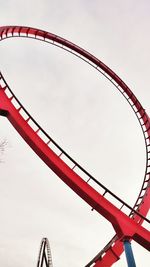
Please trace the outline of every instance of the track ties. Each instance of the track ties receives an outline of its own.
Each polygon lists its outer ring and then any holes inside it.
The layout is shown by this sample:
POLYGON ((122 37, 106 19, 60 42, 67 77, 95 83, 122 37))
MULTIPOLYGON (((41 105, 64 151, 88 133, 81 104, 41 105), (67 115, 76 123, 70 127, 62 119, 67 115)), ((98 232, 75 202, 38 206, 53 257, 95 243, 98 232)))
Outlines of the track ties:
POLYGON ((139 119, 143 119, 145 115, 145 110, 143 114, 139 119))
POLYGON ((91 180, 90 176, 86 182, 87 183, 89 183, 90 179, 91 180))
POLYGON ((147 128, 145 132, 149 131, 150 130, 150 126, 149 125, 148 130, 147 128))
POLYGON ((62 152, 57 156, 60 157, 63 155, 63 152, 62 152))
POLYGON ((140 108, 134 113, 138 113, 142 110, 143 110, 142 106, 140 106, 140 108))
POLYGON ((30 118, 29 116, 26 120, 27 124, 28 122, 30 119, 30 118))
POLYGON ((14 34, 15 28, 16 27, 14 27, 11 32, 12 34, 13 37, 15 33, 14 34))
MULTIPOLYGON (((144 123, 145 127, 147 124, 148 122, 149 124, 149 120, 147 119, 144 123)), ((147 129, 143 132, 147 132, 149 130, 147 129)), ((149 128, 150 128, 150 127, 149 126, 149 128)))
POLYGON ((13 95, 9 98, 10 102, 14 97, 13 95))
POLYGON ((120 208, 121 211, 124 206, 124 204, 122 204, 120 208))
POLYGON ((2 90, 4 90, 4 91, 8 88, 6 84, 3 88, 2 86, 2 90))
POLYGON ((105 196, 105 195, 107 192, 107 191, 106 189, 102 195, 105 196))
POLYGON ((50 141, 51 142, 50 138, 46 144, 49 145, 50 141))
POLYGON ((40 128, 39 128, 35 131, 36 133, 37 135, 40 130, 40 128))
MULTIPOLYGON (((139 203, 135 205, 135 208, 139 207, 139 203)), ((133 212, 133 211, 132 210, 132 212, 133 212)))
POLYGON ((20 36, 22 28, 23 27, 19 27, 18 33, 19 35, 20 36))
POLYGON ((21 105, 17 110, 19 113, 22 108, 21 105))
POLYGON ((131 213, 130 216, 134 221, 135 217, 134 219, 134 213, 131 213))
POLYGON ((75 164, 72 168, 73 171, 75 169, 77 165, 75 164))
MULTIPOLYGON (((145 196, 143 195, 142 195, 138 198, 141 199, 145 196)), ((143 191, 143 190, 142 189, 142 191, 143 191)))
POLYGON ((26 32, 27 37, 28 36, 30 31, 30 28, 28 28, 26 32))
MULTIPOLYGON (((134 95, 133 92, 132 92, 129 97, 132 101, 134 103, 132 99, 133 95, 134 95)), ((135 102, 136 104, 137 99, 135 102)))
MULTIPOLYGON (((132 107, 136 106, 136 105, 138 101, 137 98, 135 102, 133 102, 132 106, 132 107)), ((130 99, 133 101, 132 98, 130 99)), ((132 95, 133 97, 133 94, 132 95)), ((138 110, 137 109, 137 111, 138 111, 138 110)))
POLYGON ((47 32, 45 32, 43 38, 44 38, 44 42, 47 37, 47 32))
POLYGON ((145 191, 147 188, 147 186, 143 188, 142 191, 145 191))

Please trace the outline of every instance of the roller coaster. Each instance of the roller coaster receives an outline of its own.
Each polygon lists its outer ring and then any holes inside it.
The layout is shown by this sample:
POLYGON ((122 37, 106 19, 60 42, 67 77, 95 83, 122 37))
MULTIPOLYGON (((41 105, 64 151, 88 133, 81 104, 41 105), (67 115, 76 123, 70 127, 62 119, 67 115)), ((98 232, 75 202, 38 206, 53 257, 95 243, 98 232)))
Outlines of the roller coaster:
MULTIPOLYGON (((101 183, 87 171, 69 155, 48 135, 29 113, 21 103, 10 88, 2 73, 0 73, 0 115, 5 116, 20 135, 48 167, 81 198, 96 211, 112 224, 116 234, 112 238, 108 244, 85 266, 88 267, 107 267, 111 266, 120 259, 120 256, 125 249, 128 262, 128 266, 134 266, 129 244, 133 240, 150 252, 150 233, 148 229, 142 225, 144 221, 149 224, 150 222, 147 216, 150 206, 150 118, 141 104, 134 94, 121 78, 107 66, 93 55, 78 46, 67 40, 49 32, 25 26, 4 26, 0 28, 0 41, 10 38, 31 38, 45 42, 60 48, 76 56, 87 63, 107 79, 121 94, 126 100, 130 106, 136 117, 144 137, 146 150, 146 160, 145 173, 140 191, 133 207, 126 203, 118 196, 111 191, 101 183), (112 202, 107 199, 108 194, 120 203, 118 209, 112 202), (92 186, 93 182, 100 188, 97 190, 92 186), (128 214, 124 211, 128 209, 128 214)), ((42 250, 47 241, 44 238, 42 245, 42 250)))
POLYGON ((50 246, 49 242, 47 238, 43 238, 41 242, 39 254, 37 265, 37 267, 53 267, 52 258, 50 247, 50 246))

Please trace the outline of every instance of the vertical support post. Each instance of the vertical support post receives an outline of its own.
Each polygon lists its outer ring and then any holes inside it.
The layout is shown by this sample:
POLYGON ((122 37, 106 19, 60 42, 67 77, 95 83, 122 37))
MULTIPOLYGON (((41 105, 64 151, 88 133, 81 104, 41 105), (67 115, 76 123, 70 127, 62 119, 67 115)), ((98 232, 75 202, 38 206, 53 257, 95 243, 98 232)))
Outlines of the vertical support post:
POLYGON ((131 244, 129 240, 124 240, 124 248, 127 261, 128 267, 136 267, 136 265, 132 249, 131 244))

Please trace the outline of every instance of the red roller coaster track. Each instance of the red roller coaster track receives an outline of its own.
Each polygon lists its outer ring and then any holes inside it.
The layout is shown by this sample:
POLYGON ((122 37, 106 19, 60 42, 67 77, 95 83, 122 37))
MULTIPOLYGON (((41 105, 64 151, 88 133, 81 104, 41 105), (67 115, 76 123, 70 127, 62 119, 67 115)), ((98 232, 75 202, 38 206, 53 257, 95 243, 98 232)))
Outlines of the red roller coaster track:
POLYGON ((103 75, 116 87, 129 103, 139 122, 144 136, 146 149, 146 165, 143 183, 141 189, 134 206, 131 207, 103 185, 93 177, 66 153, 40 126, 31 116, 26 110, 9 87, 2 74, 0 74, 0 115, 6 116, 13 126, 34 151, 62 180, 94 209, 108 220, 114 227, 116 234, 112 239, 97 256, 86 265, 86 267, 94 266, 95 267, 110 266, 118 260, 123 250, 123 246, 122 241, 127 238, 131 240, 133 239, 145 248, 150 251, 150 232, 146 228, 142 226, 143 221, 150 222, 146 217, 150 207, 150 119, 142 106, 136 97, 126 84, 108 67, 98 59, 83 49, 76 45, 58 36, 45 31, 23 26, 5 26, 0 28, 0 40, 15 37, 22 37, 35 39, 43 41, 59 47, 75 55, 88 63, 103 75), (105 196, 109 194, 120 203, 120 209, 107 200, 105 196), (100 187, 100 192, 96 191, 90 184, 92 180, 100 187), (128 215, 124 212, 124 208, 127 208, 129 212, 128 215), (78 174, 80 170, 80 175, 78 174))

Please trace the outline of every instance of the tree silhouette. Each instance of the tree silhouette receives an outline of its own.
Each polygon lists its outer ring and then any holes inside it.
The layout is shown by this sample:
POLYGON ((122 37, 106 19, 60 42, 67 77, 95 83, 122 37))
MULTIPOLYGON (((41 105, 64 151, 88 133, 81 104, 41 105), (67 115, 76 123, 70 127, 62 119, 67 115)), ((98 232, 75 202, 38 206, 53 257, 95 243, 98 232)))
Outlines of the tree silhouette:
POLYGON ((1 156, 4 152, 5 148, 7 144, 7 142, 4 138, 4 140, 0 141, 0 162, 2 162, 1 157, 1 156))

